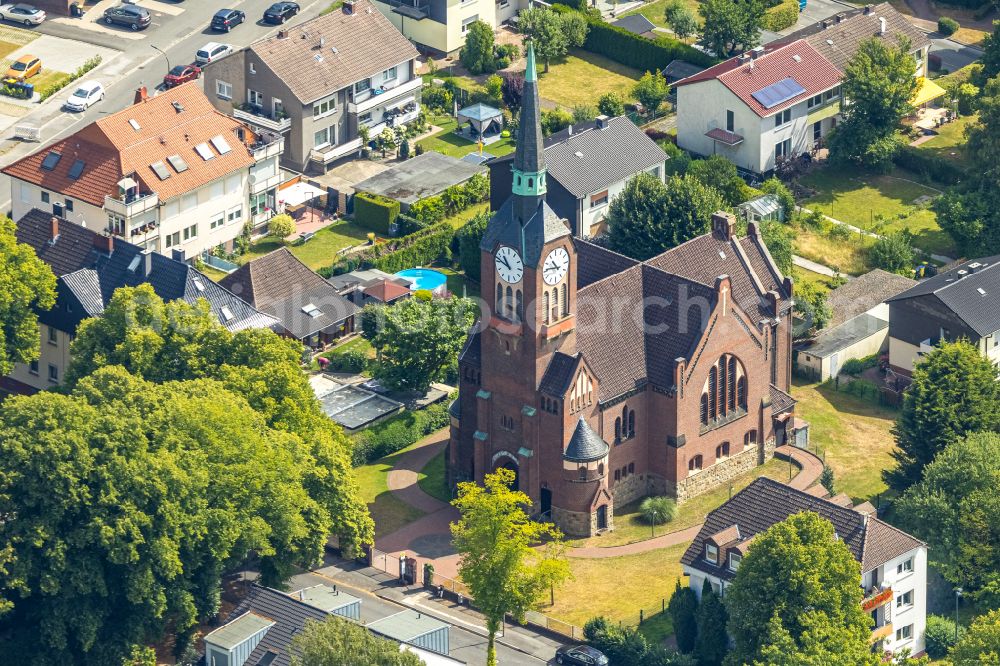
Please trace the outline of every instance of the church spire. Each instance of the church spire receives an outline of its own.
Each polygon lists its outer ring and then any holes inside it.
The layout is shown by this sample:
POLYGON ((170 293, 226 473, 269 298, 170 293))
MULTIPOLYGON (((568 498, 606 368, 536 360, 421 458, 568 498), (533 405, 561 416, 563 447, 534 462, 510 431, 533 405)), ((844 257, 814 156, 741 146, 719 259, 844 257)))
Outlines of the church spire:
POLYGON ((529 40, 527 46, 527 62, 515 153, 513 164, 513 180, 512 191, 516 198, 515 209, 522 223, 526 222, 537 210, 546 192, 546 171, 544 160, 537 76, 533 43, 529 40))

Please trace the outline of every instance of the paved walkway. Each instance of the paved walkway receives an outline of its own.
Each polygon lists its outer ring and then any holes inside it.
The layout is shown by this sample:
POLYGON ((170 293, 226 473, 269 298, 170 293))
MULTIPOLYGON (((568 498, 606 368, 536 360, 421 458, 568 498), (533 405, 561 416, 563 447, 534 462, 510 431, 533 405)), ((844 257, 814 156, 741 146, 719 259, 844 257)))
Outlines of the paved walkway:
POLYGON ((447 445, 449 433, 447 428, 425 437, 427 443, 411 450, 401 456, 387 476, 387 487, 397 498, 427 514, 435 513, 449 507, 448 504, 426 493, 418 486, 418 473, 447 445))
MULTIPOLYGON (((839 274, 832 269, 823 264, 818 263, 797 255, 793 255, 793 263, 794 265, 819 274, 830 277, 835 277, 839 274)), ((851 279, 849 275, 844 277, 851 279)))

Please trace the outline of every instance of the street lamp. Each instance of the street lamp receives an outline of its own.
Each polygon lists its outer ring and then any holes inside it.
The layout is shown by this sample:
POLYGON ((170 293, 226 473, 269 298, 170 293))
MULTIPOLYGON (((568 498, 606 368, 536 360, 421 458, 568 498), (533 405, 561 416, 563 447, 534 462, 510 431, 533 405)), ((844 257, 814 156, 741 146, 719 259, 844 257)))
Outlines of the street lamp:
POLYGON ((959 619, 958 615, 959 611, 959 600, 962 595, 963 591, 961 587, 956 587, 955 590, 955 642, 957 645, 959 634, 959 619))
POLYGON ((171 67, 170 63, 169 58, 165 52, 161 49, 154 45, 150 44, 150 47, 160 53, 165 58, 167 65, 168 72, 170 71, 171 67))

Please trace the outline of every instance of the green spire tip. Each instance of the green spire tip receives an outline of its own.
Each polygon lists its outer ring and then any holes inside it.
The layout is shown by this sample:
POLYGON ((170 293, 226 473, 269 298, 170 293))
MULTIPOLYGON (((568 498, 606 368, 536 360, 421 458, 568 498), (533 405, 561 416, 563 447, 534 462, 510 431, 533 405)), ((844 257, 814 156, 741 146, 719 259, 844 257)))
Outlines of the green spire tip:
POLYGON ((525 82, 537 82, 537 75, 533 45, 532 41, 530 39, 527 44, 527 62, 525 74, 525 82))

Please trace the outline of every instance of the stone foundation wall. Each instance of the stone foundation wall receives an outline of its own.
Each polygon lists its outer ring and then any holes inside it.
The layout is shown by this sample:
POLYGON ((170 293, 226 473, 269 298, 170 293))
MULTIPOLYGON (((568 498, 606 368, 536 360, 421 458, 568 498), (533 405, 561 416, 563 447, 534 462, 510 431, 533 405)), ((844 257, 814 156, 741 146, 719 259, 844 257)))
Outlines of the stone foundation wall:
POLYGON ((612 484, 611 490, 616 506, 622 506, 652 493, 650 486, 651 477, 645 475, 633 474, 624 479, 612 484))
POLYGON ((770 439, 764 443, 763 448, 759 445, 747 449, 724 461, 719 462, 703 470, 697 474, 684 479, 676 483, 673 494, 679 503, 718 487, 764 463, 772 457, 775 446, 774 440, 770 439))
POLYGON ((551 510, 552 520, 565 535, 579 537, 592 535, 596 530, 596 511, 593 515, 589 513, 570 511, 553 506, 551 510))

